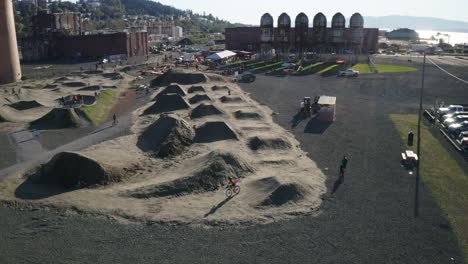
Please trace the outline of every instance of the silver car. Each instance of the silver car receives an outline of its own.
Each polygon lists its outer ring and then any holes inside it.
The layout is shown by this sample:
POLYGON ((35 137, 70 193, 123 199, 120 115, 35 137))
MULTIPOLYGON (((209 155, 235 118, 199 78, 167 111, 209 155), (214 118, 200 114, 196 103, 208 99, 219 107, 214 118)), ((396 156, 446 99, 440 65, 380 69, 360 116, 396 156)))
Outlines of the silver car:
POLYGON ((453 124, 460 123, 464 121, 468 121, 468 115, 462 115, 458 116, 452 117, 446 119, 443 121, 443 125, 445 125, 447 127, 453 124))

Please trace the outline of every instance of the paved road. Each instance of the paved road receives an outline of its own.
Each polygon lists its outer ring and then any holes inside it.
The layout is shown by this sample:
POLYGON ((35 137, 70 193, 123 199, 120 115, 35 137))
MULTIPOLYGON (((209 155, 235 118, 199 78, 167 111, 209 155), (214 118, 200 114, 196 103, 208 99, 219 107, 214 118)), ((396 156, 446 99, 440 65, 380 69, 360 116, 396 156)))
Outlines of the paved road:
MULTIPOLYGON (((324 205, 319 216, 300 218, 290 221, 246 228, 228 227, 215 227, 211 229, 163 225, 121 225, 108 220, 72 215, 65 213, 57 214, 40 211, 17 211, 0 207, 0 262, 31 263, 75 263, 79 262, 118 263, 324 263, 451 263, 450 258, 454 257, 456 263, 462 263, 461 255, 452 231, 442 213, 428 191, 423 186, 421 196, 421 218, 413 218, 413 187, 414 179, 399 167, 400 140, 397 132, 388 118, 389 113, 416 113, 419 77, 417 73, 398 75, 377 75, 353 79, 322 78, 313 76, 286 79, 259 76, 257 81, 244 87, 253 97, 269 106, 279 114, 274 119, 285 128, 291 130, 311 157, 329 177, 328 184, 330 192, 337 177, 337 166, 342 154, 347 153, 350 158, 344 184, 340 186, 335 194, 324 196, 324 205), (313 122, 303 121, 291 129, 291 122, 301 97, 316 94, 338 95, 338 120, 330 126, 319 126, 313 122)), ((434 76, 428 80, 428 102, 446 94, 445 100, 456 100, 467 95, 468 91, 454 82, 444 90, 438 90, 439 76, 433 71, 434 76), (463 91, 456 96, 451 93, 463 91)))

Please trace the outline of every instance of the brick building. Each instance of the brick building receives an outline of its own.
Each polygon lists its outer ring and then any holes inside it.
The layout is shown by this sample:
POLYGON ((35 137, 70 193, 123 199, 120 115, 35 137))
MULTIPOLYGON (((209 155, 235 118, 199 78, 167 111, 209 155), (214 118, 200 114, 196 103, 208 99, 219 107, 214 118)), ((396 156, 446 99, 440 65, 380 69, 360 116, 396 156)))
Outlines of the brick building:
POLYGON ((349 27, 346 27, 346 20, 340 12, 334 15, 331 22, 331 27, 327 27, 327 19, 322 13, 318 13, 313 20, 313 27, 309 27, 309 22, 308 18, 304 13, 300 13, 296 18, 295 23, 295 27, 291 27, 291 19, 286 13, 282 13, 278 19, 277 27, 274 27, 274 22, 272 16, 268 14, 264 14, 261 19, 260 27, 252 27, 226 28, 225 33, 226 45, 226 49, 235 50, 248 50, 261 52, 262 56, 271 56, 274 49, 276 56, 285 57, 292 53, 314 52, 321 53, 343 53, 364 54, 377 51, 379 30, 376 28, 364 28, 364 22, 363 18, 360 14, 356 13, 350 19, 349 27))
POLYGON ((87 35, 46 35, 29 37, 19 39, 19 46, 21 47, 22 61, 29 61, 43 60, 47 59, 80 58, 98 59, 105 56, 116 55, 125 55, 129 58, 131 57, 146 56, 148 52, 147 32, 117 32, 119 33, 87 35))

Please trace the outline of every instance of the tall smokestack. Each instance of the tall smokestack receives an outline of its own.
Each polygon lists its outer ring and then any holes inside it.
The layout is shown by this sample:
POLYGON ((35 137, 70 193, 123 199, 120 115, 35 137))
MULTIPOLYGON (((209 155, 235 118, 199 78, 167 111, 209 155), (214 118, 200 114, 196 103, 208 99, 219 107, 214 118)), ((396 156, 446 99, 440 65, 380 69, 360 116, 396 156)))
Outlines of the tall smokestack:
POLYGON ((16 36, 14 17, 13 8, 13 0, 0 0, 0 84, 10 83, 18 81, 21 79, 21 72, 16 36))

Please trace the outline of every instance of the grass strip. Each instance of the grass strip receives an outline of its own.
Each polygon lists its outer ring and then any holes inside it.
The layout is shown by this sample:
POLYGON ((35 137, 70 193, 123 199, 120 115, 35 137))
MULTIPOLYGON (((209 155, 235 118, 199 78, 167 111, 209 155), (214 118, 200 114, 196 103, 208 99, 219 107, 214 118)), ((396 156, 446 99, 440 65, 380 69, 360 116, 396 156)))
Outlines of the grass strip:
POLYGON ((376 70, 377 68, 378 73, 394 73, 409 72, 413 72, 417 71, 417 68, 404 66, 397 65, 381 64, 375 64, 376 70))
MULTIPOLYGON (((468 202, 468 177, 463 170, 436 138, 431 134, 427 126, 423 124, 421 128, 421 175, 422 181, 429 190, 441 209, 446 215, 453 229, 463 253, 465 261, 468 260, 468 212, 467 208, 468 202)), ((417 131, 417 115, 395 115, 389 115, 400 134, 402 140, 407 143, 407 133, 410 131, 417 131)), ((415 138, 414 147, 407 147, 415 151, 417 142, 417 138, 415 138)))
POLYGON ((83 106, 82 110, 86 115, 90 119, 94 125, 98 125, 102 123, 107 119, 109 112, 118 100, 118 92, 110 90, 103 90, 100 94, 95 104, 88 106, 83 106))

